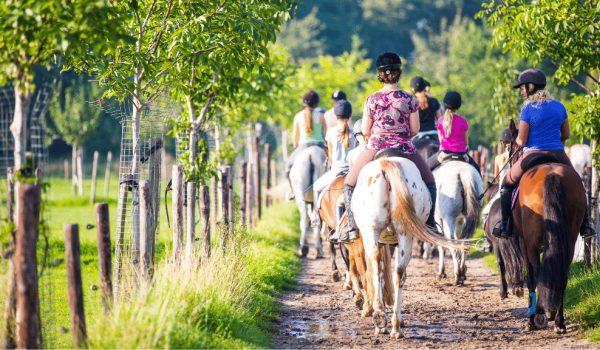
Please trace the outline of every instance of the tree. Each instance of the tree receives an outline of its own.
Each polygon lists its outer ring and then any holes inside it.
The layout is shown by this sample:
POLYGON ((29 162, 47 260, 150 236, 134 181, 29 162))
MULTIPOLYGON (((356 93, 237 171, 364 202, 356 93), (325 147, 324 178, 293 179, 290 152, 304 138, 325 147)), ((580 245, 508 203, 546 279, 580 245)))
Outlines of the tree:
POLYGON ((89 52, 98 52, 104 54, 111 51, 113 43, 125 37, 111 17, 112 10, 107 1, 99 0, 24 0, 20 1, 7 1, 0 3, 0 16, 3 20, 0 26, 0 84, 5 84, 8 80, 13 80, 15 96, 14 118, 10 128, 14 138, 15 171, 19 171, 24 161, 26 147, 30 97, 34 87, 32 83, 34 75, 33 67, 39 64, 46 64, 54 55, 59 54, 75 58, 89 52))
MULTIPOLYGON (((77 179, 77 183, 79 187, 79 194, 83 195, 83 172, 82 168, 83 160, 83 152, 82 147, 87 140, 96 130, 102 116, 103 111, 87 102, 102 96, 102 92, 98 86, 81 80, 71 86, 64 89, 64 94, 56 94, 49 108, 50 117, 56 128, 56 134, 72 146, 73 151, 74 161, 77 154, 77 166, 73 165, 73 179, 77 179), (64 102, 59 98, 64 95, 64 102), (77 175, 75 169, 78 168, 77 175)), ((73 193, 75 194, 75 180, 74 182, 73 193)))

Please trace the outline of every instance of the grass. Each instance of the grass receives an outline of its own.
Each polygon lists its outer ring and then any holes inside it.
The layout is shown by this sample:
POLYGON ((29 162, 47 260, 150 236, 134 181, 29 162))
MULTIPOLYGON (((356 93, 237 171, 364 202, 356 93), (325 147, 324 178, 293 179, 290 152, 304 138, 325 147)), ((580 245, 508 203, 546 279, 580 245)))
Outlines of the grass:
POLYGON ((564 301, 565 311, 572 320, 579 323, 586 329, 585 333, 585 337, 591 341, 600 342, 600 265, 596 264, 590 268, 586 268, 583 262, 575 262, 571 267, 569 280, 564 301))
MULTIPOLYGON (((71 185, 63 179, 51 178, 50 213, 50 259, 64 259, 64 247, 62 226, 65 222, 78 223, 80 230, 82 271, 85 313, 89 337, 88 348, 269 348, 269 327, 275 307, 274 298, 279 291, 292 288, 295 276, 298 272, 300 261, 293 252, 299 236, 299 231, 293 223, 299 220, 297 211, 289 204, 276 205, 263 212, 264 218, 250 233, 240 229, 224 255, 220 249, 218 235, 213 233, 213 256, 209 262, 179 274, 172 273, 173 269, 164 259, 171 245, 171 230, 167 227, 164 207, 161 207, 159 260, 154 285, 146 290, 137 292, 137 299, 119 305, 107 316, 102 315, 100 290, 92 291, 91 285, 100 286, 95 229, 85 230, 85 224, 95 224, 94 208, 89 203, 89 185, 86 181, 87 196, 73 198, 71 185)), ((44 346, 48 348, 73 348, 67 293, 66 265, 62 262, 56 266, 51 265, 40 282, 43 295, 48 296, 47 282, 51 283, 52 298, 41 303, 44 331, 44 346)), ((6 260, 0 263, 0 296, 3 300, 6 293, 6 260)), ((111 233, 115 233, 116 198, 107 198, 110 209, 111 233)), ((109 193, 117 194, 117 184, 114 180, 109 193)))

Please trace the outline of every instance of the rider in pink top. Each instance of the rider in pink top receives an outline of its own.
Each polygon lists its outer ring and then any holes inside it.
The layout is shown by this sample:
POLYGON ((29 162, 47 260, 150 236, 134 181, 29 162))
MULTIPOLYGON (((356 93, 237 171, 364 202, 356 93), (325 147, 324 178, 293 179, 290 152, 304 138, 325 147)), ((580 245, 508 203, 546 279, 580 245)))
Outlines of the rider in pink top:
POLYGON ((443 123, 444 118, 439 118, 437 126, 438 131, 441 135, 440 142, 440 150, 465 153, 466 152, 467 142, 465 137, 465 133, 469 128, 467 121, 462 117, 456 114, 453 114, 450 136, 446 135, 444 128, 443 123))

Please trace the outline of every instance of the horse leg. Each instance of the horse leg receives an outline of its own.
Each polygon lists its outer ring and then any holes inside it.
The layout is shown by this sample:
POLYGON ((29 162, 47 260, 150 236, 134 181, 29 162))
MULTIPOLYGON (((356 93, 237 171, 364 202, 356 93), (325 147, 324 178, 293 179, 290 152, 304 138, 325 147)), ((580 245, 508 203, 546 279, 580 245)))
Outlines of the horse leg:
MULTIPOLYGON (((450 249, 450 253, 453 261, 454 269, 455 284, 458 285, 461 283, 461 275, 459 263, 458 252, 456 249, 450 249)), ((446 238, 450 239, 454 238, 454 219, 444 219, 443 222, 443 226, 444 234, 446 238)))
POLYGON ((529 321, 525 329, 527 332, 536 328, 534 321, 534 316, 536 315, 537 307, 537 302, 535 290, 536 290, 535 270, 528 257, 526 257, 525 261, 527 281, 527 285, 529 292, 529 305, 527 315, 529 321))
POLYGON ((564 324, 564 317, 563 310, 564 306, 562 300, 561 302, 557 309, 555 317, 555 322, 554 331, 558 334, 565 334, 566 332, 566 328, 564 324))
POLYGON ((373 270, 367 266, 369 262, 365 258, 365 251, 363 243, 362 237, 352 242, 352 249, 354 252, 354 258, 356 266, 358 270, 360 282, 365 292, 364 295, 365 301, 363 304, 363 309, 361 313, 361 317, 368 317, 372 316, 373 311, 372 307, 372 303, 373 287, 371 283, 369 277, 368 272, 373 270))
POLYGON ((300 225, 301 233, 300 242, 299 253, 302 257, 306 257, 309 249, 307 241, 307 232, 309 228, 309 217, 304 199, 300 196, 296 195, 296 203, 298 207, 300 214, 300 225))
MULTIPOLYGON (((466 268, 466 260, 467 252, 463 251, 459 253, 459 268, 460 276, 459 276, 462 280, 463 283, 467 278, 466 275, 467 266, 466 268)), ((456 222, 455 227, 455 231, 458 235, 458 233, 462 233, 464 223, 464 219, 457 219, 456 222)))
POLYGON ((504 261, 502 255, 498 246, 499 245, 495 245, 494 253, 496 258, 498 268, 501 281, 500 290, 500 299, 504 299, 508 297, 507 288, 507 284, 505 276, 506 271, 504 261))
POLYGON ((312 213, 313 220, 316 224, 313 231, 315 237, 315 248, 317 252, 316 259, 323 259, 323 249, 321 233, 321 229, 323 225, 320 220, 316 220, 316 218, 319 214, 315 207, 313 203, 308 204, 310 214, 312 213))
POLYGON ((353 249, 348 249, 349 257, 349 268, 347 274, 350 278, 344 286, 344 289, 352 289, 354 293, 354 302, 357 308, 360 310, 364 309, 365 299, 362 293, 359 286, 358 275, 358 271, 356 259, 353 249))
MULTIPOLYGON (((444 257, 445 251, 443 247, 440 246, 438 247, 439 263, 438 279, 446 278, 447 276, 445 272, 445 264, 444 257)), ((442 222, 442 228, 443 226, 443 220, 439 220, 442 222)))
POLYGON ((382 267, 383 261, 378 246, 379 232, 369 231, 371 232, 363 232, 363 242, 367 256, 370 262, 370 266, 372 270, 373 296, 373 320, 375 324, 375 334, 386 334, 387 318, 383 301, 383 271, 382 267))
POLYGON ((389 337, 398 339, 405 336, 404 335, 401 329, 404 325, 403 319, 401 313, 402 289, 406 279, 406 269, 411 258, 412 236, 398 235, 398 243, 399 241, 396 257, 396 272, 394 280, 394 286, 395 296, 394 309, 392 319, 392 330, 389 337))
POLYGON ((343 288, 343 290, 352 290, 352 288, 351 273, 350 273, 352 261, 354 259, 353 255, 353 251, 349 250, 346 246, 345 244, 340 244, 340 252, 347 270, 345 276, 345 280, 343 288))

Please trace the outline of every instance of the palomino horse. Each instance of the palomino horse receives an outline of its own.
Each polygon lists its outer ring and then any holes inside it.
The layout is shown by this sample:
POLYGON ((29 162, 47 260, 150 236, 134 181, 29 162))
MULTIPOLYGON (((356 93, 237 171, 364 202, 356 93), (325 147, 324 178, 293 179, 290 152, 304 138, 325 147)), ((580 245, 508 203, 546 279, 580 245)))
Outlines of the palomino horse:
MULTIPOLYGON (((485 223, 484 224, 485 237, 493 248, 501 281, 500 290, 500 296, 502 300, 508 297, 507 287, 510 285, 514 295, 520 298, 523 297, 523 285, 525 281, 525 275, 523 269, 524 259, 518 234, 514 234, 508 239, 497 238, 491 234, 494 227, 501 219, 501 211, 500 200, 496 199, 492 205, 485 223)), ((486 195, 486 201, 490 201, 494 197, 500 187, 496 184, 491 186, 486 195)))
MULTIPOLYGON (((304 150, 297 156, 291 169, 289 175, 296 201, 301 217, 300 222, 301 234, 299 251, 303 258, 308 254, 309 249, 306 239, 308 231, 311 230, 310 226, 311 218, 316 214, 313 202, 317 200, 316 197, 313 201, 313 191, 311 186, 324 172, 325 154, 322 148, 316 146, 312 146, 304 150)), ((319 232, 315 229, 316 241, 317 258, 323 258, 322 240, 319 232)))
MULTIPOLYGON (((567 285, 569 268, 573 258, 575 245, 583 220, 586 207, 585 193, 581 179, 573 168, 559 163, 552 163, 533 166, 523 174, 520 183, 520 189, 512 213, 515 231, 519 235, 526 266, 530 305, 527 314, 529 318, 527 329, 531 330, 537 327, 544 327, 549 319, 555 321, 554 329, 556 333, 561 334, 567 332, 564 324, 563 305, 564 294, 567 285), (539 293, 536 300, 536 287, 539 293), (540 262, 540 253, 544 256, 540 262)), ((511 132, 516 135, 516 130, 511 127, 511 132)))
MULTIPOLYGON (((483 202, 477 198, 483 191, 482 178, 474 167, 468 163, 460 161, 451 161, 438 167, 434 172, 437 188, 437 200, 435 213, 436 221, 441 225, 443 234, 449 239, 468 239, 472 237, 479 220, 479 214, 483 202)), ((454 267, 455 284, 462 284, 466 279, 466 261, 467 251, 458 252, 454 249, 450 249, 454 267)), ((439 246, 439 271, 438 276, 441 278, 445 277, 444 248, 439 246)))
MULTIPOLYGON (((353 289, 354 295, 354 301, 357 307, 362 310, 362 317, 372 316, 372 305, 373 285, 367 276, 367 264, 371 263, 365 259, 364 248, 362 238, 359 238, 351 244, 340 244, 340 250, 346 250, 348 253, 348 261, 346 262, 348 270, 348 277, 344 286, 345 290, 353 289), (360 289, 360 283, 367 292, 363 295, 360 289)), ((324 191, 319 211, 320 216, 325 224, 322 232, 328 234, 330 230, 335 229, 335 209, 336 203, 342 192, 345 176, 339 176, 324 191)), ((387 271, 386 276, 386 281, 383 292, 385 303, 391 306, 394 302, 393 298, 392 275, 391 271, 387 271)), ((387 268, 391 268, 391 254, 388 246, 380 244, 379 251, 383 258, 384 264, 387 268)), ((335 263, 335 245, 331 243, 331 249, 332 269, 337 270, 335 263)))
POLYGON ((376 326, 375 334, 386 333, 387 317, 384 310, 383 295, 385 271, 383 258, 377 243, 398 244, 396 251, 396 267, 394 277, 394 300, 391 337, 396 339, 402 337, 401 294, 406 278, 406 270, 412 254, 413 236, 427 243, 455 249, 468 249, 461 242, 449 240, 434 233, 425 224, 430 211, 431 199, 428 191, 415 164, 404 158, 394 157, 371 162, 362 169, 352 199, 352 208, 363 241, 366 254, 371 263, 366 266, 372 269, 373 293, 373 318, 376 326))

